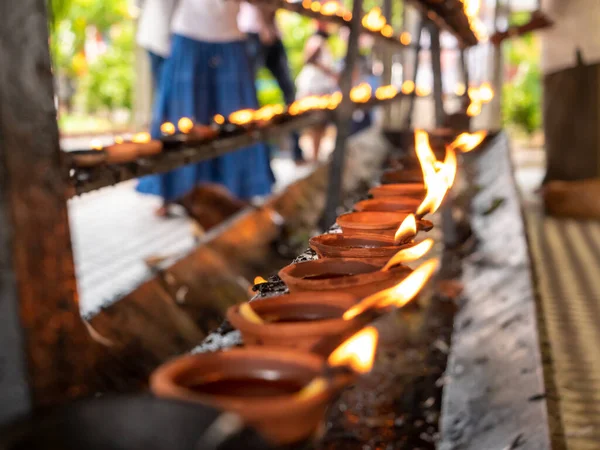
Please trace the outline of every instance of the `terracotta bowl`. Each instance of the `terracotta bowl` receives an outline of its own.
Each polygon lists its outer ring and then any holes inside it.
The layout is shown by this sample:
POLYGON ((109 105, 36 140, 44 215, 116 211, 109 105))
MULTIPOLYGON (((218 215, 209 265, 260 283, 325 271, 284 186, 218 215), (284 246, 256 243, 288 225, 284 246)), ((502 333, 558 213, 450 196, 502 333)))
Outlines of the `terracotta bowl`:
POLYGON ((105 150, 79 150, 75 151, 68 152, 68 154, 71 158, 75 167, 91 167, 103 164, 106 161, 107 157, 105 150))
MULTIPOLYGON (((381 235, 389 237, 393 237, 398 229, 403 220, 407 217, 409 213, 403 212, 392 212, 364 211, 344 214, 338 217, 336 222, 341 228, 344 234, 348 236, 359 234, 381 235)), ((417 230, 430 231, 433 227, 432 223, 426 220, 417 220, 417 230)))
POLYGON ((412 212, 416 211, 423 199, 408 197, 379 197, 381 198, 376 198, 359 201, 354 206, 355 211, 378 211, 383 212, 387 211, 396 212, 412 212))
POLYGON ((247 424, 253 427, 270 442, 279 445, 303 441, 314 435, 323 419, 328 405, 337 393, 333 388, 305 400, 298 400, 296 395, 300 389, 322 373, 324 360, 315 354, 282 348, 258 347, 250 347, 220 352, 189 355, 171 361, 159 367, 150 377, 150 385, 153 392, 160 397, 179 399, 203 404, 239 414, 247 424))
POLYGON ((149 142, 141 143, 136 143, 137 147, 138 156, 145 157, 155 155, 161 153, 163 145, 161 141, 157 140, 150 140, 149 142))
POLYGON ((384 172, 381 177, 381 183, 384 184, 411 183, 423 183, 423 176, 422 172, 420 168, 403 168, 401 169, 389 169, 384 172))
POLYGON ((138 156, 138 144, 130 142, 125 142, 120 144, 116 144, 106 147, 105 149, 107 153, 107 163, 112 164, 116 164, 130 162, 134 161, 138 156))
POLYGON ((322 258, 354 258, 368 261, 381 267, 387 263, 392 256, 393 256, 400 250, 414 245, 412 242, 404 245, 395 245, 393 237, 364 234, 344 235, 346 234, 324 234, 310 239, 309 243, 311 248, 322 258))
POLYGON ((380 271, 381 266, 373 262, 367 262, 355 259, 341 258, 327 258, 318 260, 304 262, 287 266, 280 271, 279 275, 292 293, 311 291, 333 291, 350 293, 360 298, 366 297, 381 290, 394 286, 411 272, 410 268, 403 266, 397 267, 385 272, 380 271))
POLYGON ((272 321, 260 325, 246 320, 239 312, 239 305, 231 306, 227 312, 227 318, 234 327, 240 330, 245 345, 261 345, 291 347, 309 351, 322 339, 329 337, 334 340, 340 336, 344 335, 350 330, 358 331, 362 326, 352 321, 346 321, 341 318, 344 312, 355 304, 359 299, 351 294, 336 292, 325 292, 321 293, 307 292, 302 292, 253 301, 251 305, 254 311, 266 321, 272 321))
POLYGON ((397 184, 387 184, 375 187, 369 190, 369 194, 374 198, 389 197, 409 197, 416 198, 423 200, 426 194, 426 190, 423 183, 399 183, 397 184))

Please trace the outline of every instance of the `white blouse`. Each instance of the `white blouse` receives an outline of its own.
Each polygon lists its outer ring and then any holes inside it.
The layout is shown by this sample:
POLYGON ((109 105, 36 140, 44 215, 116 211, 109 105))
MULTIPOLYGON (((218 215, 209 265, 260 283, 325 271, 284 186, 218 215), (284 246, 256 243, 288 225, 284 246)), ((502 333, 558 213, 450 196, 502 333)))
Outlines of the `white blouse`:
POLYGON ((175 12, 172 23, 172 32, 176 34, 200 41, 209 42, 228 42, 242 40, 246 36, 238 29, 237 18, 240 6, 240 2, 233 0, 179 0, 179 4, 175 12))
POLYGON ((177 4, 178 0, 142 0, 138 3, 141 10, 138 24, 137 41, 139 46, 160 56, 165 57, 169 57, 171 46, 170 34, 171 36, 171 22, 172 16, 177 4))
POLYGON ((600 62, 600 0, 542 0, 542 9, 555 24, 551 27, 541 31, 542 41, 541 64, 543 72, 547 74, 576 66, 577 62, 576 51, 580 49, 584 64, 594 64, 600 62))

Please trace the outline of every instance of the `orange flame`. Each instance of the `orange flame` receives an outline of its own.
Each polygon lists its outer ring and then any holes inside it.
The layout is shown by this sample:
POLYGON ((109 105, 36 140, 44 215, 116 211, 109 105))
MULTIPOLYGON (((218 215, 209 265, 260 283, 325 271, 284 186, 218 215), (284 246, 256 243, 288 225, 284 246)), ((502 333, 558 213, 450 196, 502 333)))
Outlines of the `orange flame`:
POLYGON ((225 123, 225 119, 223 115, 220 114, 216 114, 213 119, 216 124, 221 125, 225 123))
POLYGON ((482 103, 488 103, 492 101, 494 97, 494 91, 490 83, 489 82, 485 82, 480 86, 479 91, 479 97, 482 103))
POLYGON ((341 103, 343 96, 341 92, 337 91, 330 95, 328 104, 327 108, 332 110, 336 108, 341 103))
POLYGON ((412 37, 410 33, 406 32, 402 32, 400 36, 400 40, 401 44, 405 45, 409 45, 412 41, 412 37))
POLYGON ((302 2, 302 6, 306 9, 310 9, 312 2, 311 0, 303 0, 302 2))
POLYGON ((381 9, 378 7, 374 7, 362 18, 362 25, 366 28, 372 31, 378 31, 382 30, 385 26, 387 21, 383 15, 381 9))
POLYGON ((464 95, 466 91, 466 87, 465 84, 461 83, 456 83, 454 91, 455 95, 459 96, 463 96, 464 95))
POLYGON ((137 133, 131 138, 132 142, 137 143, 146 143, 150 142, 151 138, 150 134, 147 132, 139 132, 141 133, 137 133))
POLYGON ((432 247, 434 243, 432 239, 428 238, 417 244, 408 248, 402 249, 395 254, 386 264, 381 270, 386 271, 396 265, 417 260, 424 256, 432 247))
POLYGON ((409 214, 402 222, 395 234, 394 239, 394 244, 399 244, 407 241, 413 238, 417 233, 417 228, 416 219, 414 214, 409 214))
POLYGON ((230 114, 228 118, 231 123, 238 125, 244 125, 252 121, 255 115, 255 111, 251 109, 244 109, 242 110, 236 111, 230 114))
POLYGON ((92 139, 94 140, 91 140, 89 145, 91 149, 96 150, 102 150, 103 148, 103 146, 100 140, 96 139, 92 139))
POLYGON ((472 101, 467 109, 467 115, 470 117, 475 117, 482 113, 482 103, 479 101, 472 101))
POLYGON ((348 22, 352 20, 352 13, 350 12, 346 12, 345 14, 344 12, 343 19, 344 21, 348 22))
POLYGON ((427 195, 417 209, 416 214, 421 217, 426 214, 432 214, 440 208, 448 188, 446 175, 440 171, 438 172, 429 173, 426 177, 427 189, 427 195))
POLYGON ((176 130, 174 124, 170 122, 165 122, 160 126, 160 130, 163 135, 168 136, 172 135, 174 134, 176 130))
POLYGON ((397 95, 398 91, 398 90, 395 86, 391 85, 387 85, 385 86, 381 86, 377 88, 375 93, 375 97, 380 100, 384 100, 393 98, 397 95))
POLYGON ((190 132, 193 128, 194 125, 192 120, 190 118, 184 117, 178 120, 177 127, 182 133, 186 134, 190 132))
POLYGON ((254 120, 259 121, 270 121, 275 116, 283 113, 284 109, 282 105, 265 105, 255 112, 254 116, 254 120))
POLYGON ((340 6, 337 1, 330 0, 330 1, 325 2, 321 7, 321 12, 323 15, 330 16, 336 15, 340 9, 340 6))
POLYGON ((410 80, 407 80, 403 82, 401 89, 402 93, 407 95, 413 93, 415 89, 415 84, 414 82, 410 80))
POLYGON ((450 148, 459 150, 462 152, 469 152, 476 148, 483 141, 487 135, 487 131, 482 130, 474 133, 462 133, 450 144, 450 148))
POLYGON ((381 30, 381 34, 386 37, 392 37, 394 33, 394 31, 392 27, 388 24, 386 24, 381 30))
POLYGON ((420 163, 424 179, 425 185, 428 189, 428 175, 434 173, 435 173, 435 166, 436 158, 430 145, 428 133, 423 130, 416 129, 415 132, 415 150, 420 163))
POLYGON ((373 327, 366 327, 345 341, 330 354, 327 361, 330 366, 350 366, 352 370, 358 373, 368 373, 372 368, 374 362, 378 339, 378 331, 373 327))
POLYGON ((436 270, 438 266, 438 259, 433 259, 422 264, 403 280, 395 286, 381 291, 367 297, 357 304, 346 311, 342 317, 346 320, 350 320, 362 313, 373 308, 377 309, 381 309, 393 306, 399 308, 404 306, 412 300, 420 291, 436 270))
POLYGON ((121 144, 125 141, 124 140, 122 136, 116 136, 114 139, 114 143, 117 144, 121 144))
POLYGON ((319 12, 321 8, 321 4, 317 1, 313 1, 310 6, 310 9, 314 12, 319 12))
POLYGON ((360 103, 366 103, 370 99, 372 94, 372 90, 371 86, 367 83, 362 83, 357 86, 351 89, 350 94, 350 98, 353 102, 360 103))
POLYGON ((447 146, 446 151, 446 155, 443 163, 440 172, 445 178, 448 190, 452 187, 456 176, 457 168, 457 160, 455 150, 447 146))
POLYGON ((266 281, 263 277, 260 276, 256 276, 254 280, 254 285, 257 285, 267 283, 267 279, 266 281))

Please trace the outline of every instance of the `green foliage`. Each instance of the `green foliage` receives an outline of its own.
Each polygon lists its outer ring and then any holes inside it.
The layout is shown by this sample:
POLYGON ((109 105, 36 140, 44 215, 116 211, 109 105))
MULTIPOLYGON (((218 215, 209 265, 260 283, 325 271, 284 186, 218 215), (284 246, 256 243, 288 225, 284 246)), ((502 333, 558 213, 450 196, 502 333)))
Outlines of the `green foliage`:
MULTIPOLYGON (((529 35, 507 43, 505 47, 506 53, 506 62, 508 63, 509 71, 516 72, 513 78, 503 86, 503 116, 506 124, 517 126, 530 135, 541 128, 542 122, 541 104, 542 100, 541 75, 539 64, 539 41, 534 35, 529 35)), ((516 23, 521 23, 527 20, 527 16, 513 18, 516 23)))
POLYGON ((84 95, 84 104, 88 112, 95 112, 105 109, 113 109, 120 108, 131 109, 133 97, 134 71, 134 28, 132 22, 124 22, 121 26, 113 28, 111 35, 113 39, 108 48, 107 52, 90 65, 87 74, 81 79, 80 88, 84 95))

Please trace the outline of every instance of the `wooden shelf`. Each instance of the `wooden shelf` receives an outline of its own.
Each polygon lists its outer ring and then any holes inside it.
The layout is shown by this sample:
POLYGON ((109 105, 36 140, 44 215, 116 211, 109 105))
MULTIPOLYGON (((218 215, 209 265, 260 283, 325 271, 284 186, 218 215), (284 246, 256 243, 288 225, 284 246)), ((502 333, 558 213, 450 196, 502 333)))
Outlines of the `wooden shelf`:
MULTIPOLYGON (((301 129, 329 121, 334 111, 317 110, 309 112, 280 124, 274 124, 259 128, 237 135, 219 138, 214 141, 185 146, 180 149, 164 151, 156 156, 137 159, 131 162, 116 164, 105 164, 87 168, 75 168, 69 159, 69 152, 65 152, 69 164, 71 168, 70 179, 74 188, 73 195, 78 195, 133 179, 148 175, 168 172, 182 166, 211 159, 250 145, 289 133, 294 130, 301 129)), ((356 109, 368 109, 401 100, 405 95, 399 94, 390 99, 381 100, 373 98, 367 102, 354 104, 356 109)))

